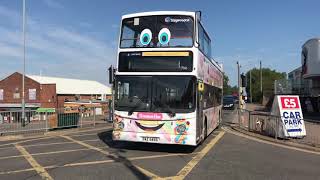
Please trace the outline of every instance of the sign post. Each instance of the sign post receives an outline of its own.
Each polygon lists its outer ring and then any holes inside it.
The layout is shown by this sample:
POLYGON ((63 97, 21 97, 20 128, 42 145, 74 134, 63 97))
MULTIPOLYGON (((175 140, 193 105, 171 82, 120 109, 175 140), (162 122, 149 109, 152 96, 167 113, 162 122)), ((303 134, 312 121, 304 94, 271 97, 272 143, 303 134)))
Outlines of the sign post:
POLYGON ((281 117, 283 134, 284 137, 302 137, 306 136, 305 124, 304 123, 303 116, 300 103, 299 96, 289 95, 281 95, 277 96, 277 102, 279 109, 279 113, 281 117))

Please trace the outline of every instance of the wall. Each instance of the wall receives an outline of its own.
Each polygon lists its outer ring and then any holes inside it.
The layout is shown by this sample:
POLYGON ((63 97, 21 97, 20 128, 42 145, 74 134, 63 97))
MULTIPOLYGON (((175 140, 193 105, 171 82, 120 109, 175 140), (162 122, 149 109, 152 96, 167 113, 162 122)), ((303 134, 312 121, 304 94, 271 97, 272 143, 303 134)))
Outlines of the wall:
MULTIPOLYGON (((3 89, 3 100, 0 100, 0 103, 21 103, 22 99, 22 76, 21 74, 16 72, 4 79, 0 81, 0 89, 3 89), (14 93, 19 94, 20 98, 14 98, 14 93)), ((37 82, 27 77, 25 77, 25 97, 26 103, 40 103, 40 84, 37 82), (29 100, 29 89, 36 89, 36 96, 35 100, 29 100)))
POLYGON ((57 108, 58 106, 57 101, 56 88, 56 84, 41 84, 40 87, 41 91, 40 96, 41 107, 46 108, 57 108))
MULTIPOLYGON (((28 103, 39 103, 40 107, 51 108, 55 108, 57 103, 56 102, 56 85, 54 84, 41 84, 34 80, 29 78, 26 75, 25 80, 25 102, 28 103), (35 89, 35 98, 34 100, 30 100, 29 95, 29 89, 35 89)), ((0 81, 0 89, 3 89, 3 100, 0 99, 0 103, 17 104, 21 104, 22 100, 22 74, 16 72, 4 79, 0 81), (19 94, 20 98, 14 98, 14 93, 15 93, 19 94)))

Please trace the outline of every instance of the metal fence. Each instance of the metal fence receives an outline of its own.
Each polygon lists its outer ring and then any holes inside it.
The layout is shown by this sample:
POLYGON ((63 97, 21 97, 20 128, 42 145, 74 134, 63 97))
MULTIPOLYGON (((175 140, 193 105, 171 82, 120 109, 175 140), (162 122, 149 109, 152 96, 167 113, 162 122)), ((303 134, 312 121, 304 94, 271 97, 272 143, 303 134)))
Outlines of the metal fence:
POLYGON ((315 147, 320 147, 320 122, 307 119, 304 119, 305 126, 306 130, 306 136, 301 138, 284 138, 280 135, 282 127, 282 121, 280 116, 275 116, 265 112, 251 111, 243 109, 238 109, 238 118, 239 128, 248 131, 256 133, 267 136, 273 137, 278 140, 287 141, 308 145, 315 147))
POLYGON ((94 126, 98 123, 105 123, 108 115, 95 108, 88 108, 80 110, 57 109, 53 112, 40 111, 34 110, 27 110, 25 113, 25 121, 22 120, 22 110, 10 111, 0 111, 0 136, 11 135, 25 134, 29 134, 45 132, 62 129, 71 128, 80 128, 85 127, 94 126))

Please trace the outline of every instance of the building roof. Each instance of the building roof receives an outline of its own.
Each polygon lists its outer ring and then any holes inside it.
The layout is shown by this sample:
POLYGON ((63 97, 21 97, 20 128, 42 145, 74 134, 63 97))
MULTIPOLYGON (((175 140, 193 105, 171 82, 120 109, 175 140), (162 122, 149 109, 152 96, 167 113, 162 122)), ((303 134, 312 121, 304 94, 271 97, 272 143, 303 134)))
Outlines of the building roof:
POLYGON ((28 77, 40 83, 41 84, 56 84, 56 90, 57 94, 79 94, 83 95, 102 94, 111 94, 111 88, 96 81, 88 80, 73 79, 54 77, 43 76, 31 75, 25 75, 28 77))

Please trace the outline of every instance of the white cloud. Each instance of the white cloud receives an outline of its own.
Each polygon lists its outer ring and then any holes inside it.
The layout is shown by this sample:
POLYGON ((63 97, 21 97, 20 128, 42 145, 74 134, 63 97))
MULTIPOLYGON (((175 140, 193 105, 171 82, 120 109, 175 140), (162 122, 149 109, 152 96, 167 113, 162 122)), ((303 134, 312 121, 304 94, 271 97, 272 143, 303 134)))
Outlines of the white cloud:
POLYGON ((22 49, 16 46, 11 45, 4 43, 0 42, 0 56, 3 62, 7 58, 21 58, 22 56, 22 49))
MULTIPOLYGON (((45 75, 68 77, 97 80, 105 83, 107 76, 106 68, 111 64, 115 64, 115 58, 116 52, 111 43, 107 44, 103 41, 95 38, 85 33, 77 31, 72 31, 62 26, 43 24, 37 22, 29 18, 31 22, 35 24, 37 28, 30 27, 30 24, 27 24, 27 61, 27 72, 33 74, 38 74, 41 69, 45 75)), ((8 70, 8 66, 4 60, 13 60, 20 59, 22 54, 22 34, 21 29, 8 27, 0 24, 0 32, 1 36, 0 41, 0 71, 8 70)), ((10 14, 18 14, 16 11, 12 11, 0 5, 0 19, 9 15, 10 14)), ((20 69, 21 64, 17 63, 12 72, 20 69)), ((19 15, 12 19, 19 23, 19 15)))
POLYGON ((46 5, 51 8, 56 9, 60 9, 64 8, 64 6, 56 0, 43 0, 46 5))
POLYGON ((78 24, 82 27, 87 28, 91 28, 92 26, 93 25, 87 22, 81 22, 78 24))

